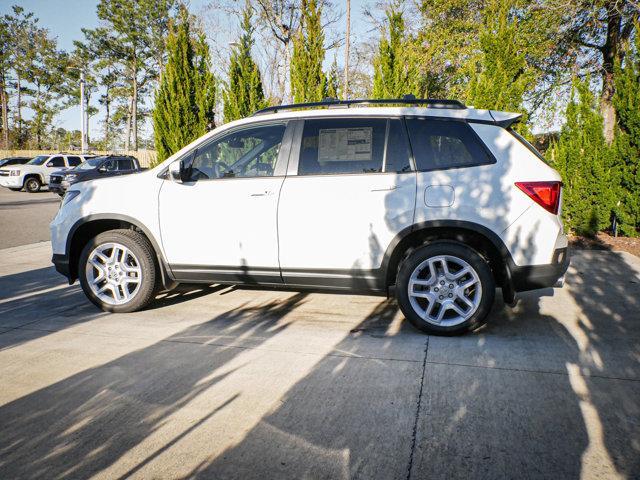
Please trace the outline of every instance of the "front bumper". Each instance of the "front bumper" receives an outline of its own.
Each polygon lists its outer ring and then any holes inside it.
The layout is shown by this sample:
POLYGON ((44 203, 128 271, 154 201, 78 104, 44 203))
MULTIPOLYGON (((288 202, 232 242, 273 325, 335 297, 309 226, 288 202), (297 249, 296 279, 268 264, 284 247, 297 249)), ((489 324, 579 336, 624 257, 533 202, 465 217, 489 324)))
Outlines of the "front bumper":
POLYGON ((553 287, 564 277, 570 263, 570 255, 568 247, 555 249, 552 259, 552 263, 543 265, 522 266, 510 265, 511 279, 514 290, 518 292, 533 290, 542 288, 553 287))
POLYGON ((56 183, 54 184, 50 183, 48 187, 50 191, 56 193, 61 194, 61 195, 65 193, 68 188, 69 184, 69 182, 64 182, 60 183, 56 183))
POLYGON ((69 257, 65 254, 53 254, 52 259, 52 263, 54 264, 56 271, 64 276, 68 279, 70 284, 74 282, 75 278, 71 278, 70 272, 69 257))
POLYGON ((18 176, 0 176, 0 186, 2 186, 8 188, 22 188, 22 177, 18 176))

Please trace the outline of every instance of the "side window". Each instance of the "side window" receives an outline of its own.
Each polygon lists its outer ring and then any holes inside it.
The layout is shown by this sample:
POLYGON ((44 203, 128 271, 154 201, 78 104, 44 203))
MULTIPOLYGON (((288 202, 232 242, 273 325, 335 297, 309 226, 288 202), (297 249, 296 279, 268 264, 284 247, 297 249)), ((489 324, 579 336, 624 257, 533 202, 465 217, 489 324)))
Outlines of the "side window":
POLYGON ((272 176, 274 171, 286 125, 282 124, 275 124, 243 129, 229 134, 218 140, 212 142, 197 149, 190 167, 191 172, 189 176, 191 181, 209 179, 272 176))
POLYGON ((105 162, 100 166, 110 172, 115 171, 116 171, 117 164, 115 159, 111 159, 105 162))
POLYGON ((82 164, 80 157, 74 156, 68 156, 67 159, 68 165, 72 167, 78 166, 81 162, 82 164))
POLYGON ((382 172, 387 119, 377 119, 342 118, 340 119, 325 119, 305 120, 300 155, 298 171, 298 175, 351 174, 373 173, 382 172))
POLYGON ((468 124, 458 121, 436 120, 431 119, 407 118, 407 125, 417 169, 423 171, 474 166, 494 163, 494 159, 489 155, 468 124))
POLYGON ((402 173, 411 171, 410 160, 410 148, 405 127, 400 119, 390 119, 389 124, 385 162, 385 172, 391 172, 402 173))
POLYGON ((63 157, 54 157, 45 165, 48 167, 65 167, 65 165, 63 157))
POLYGON ((127 158, 122 158, 124 159, 119 159, 117 160, 118 166, 117 170, 120 171, 129 171, 133 169, 133 165, 132 160, 127 158))

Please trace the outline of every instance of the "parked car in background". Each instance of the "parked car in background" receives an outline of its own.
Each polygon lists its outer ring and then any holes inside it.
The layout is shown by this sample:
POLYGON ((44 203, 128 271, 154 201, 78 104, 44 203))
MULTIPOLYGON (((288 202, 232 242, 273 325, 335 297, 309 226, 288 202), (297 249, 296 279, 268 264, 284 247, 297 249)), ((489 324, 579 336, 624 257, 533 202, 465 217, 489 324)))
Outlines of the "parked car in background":
POLYGON ((562 179, 523 138, 509 128, 521 114, 470 108, 456 101, 403 99, 352 100, 269 107, 250 117, 225 124, 180 150, 155 168, 141 174, 80 183, 69 190, 51 226, 53 262, 72 284, 78 278, 87 297, 105 311, 129 312, 145 308, 159 290, 193 282, 261 285, 303 289, 308 287, 385 294, 394 292, 404 316, 415 326, 429 333, 456 334, 482 326, 493 304, 496 287, 500 287, 506 304, 514 304, 516 292, 560 285, 569 264, 568 244, 561 220, 562 179), (373 103, 407 104, 403 107, 332 108, 373 103))
POLYGON ((49 190, 50 190, 62 196, 70 186, 77 183, 89 180, 127 174, 136 173, 143 170, 140 166, 138 161, 135 157, 126 155, 108 155, 90 158, 75 168, 53 172, 50 176, 49 190))
POLYGON ((25 164, 29 161, 30 161, 32 157, 7 157, 0 160, 0 167, 14 165, 20 165, 25 164))
POLYGON ((57 153, 59 154, 44 155, 36 156, 24 165, 16 165, 0 167, 0 186, 1 186, 17 191, 23 189, 31 193, 37 192, 44 186, 48 185, 51 173, 62 168, 76 167, 87 159, 93 157, 90 155, 81 155, 77 154, 57 153))

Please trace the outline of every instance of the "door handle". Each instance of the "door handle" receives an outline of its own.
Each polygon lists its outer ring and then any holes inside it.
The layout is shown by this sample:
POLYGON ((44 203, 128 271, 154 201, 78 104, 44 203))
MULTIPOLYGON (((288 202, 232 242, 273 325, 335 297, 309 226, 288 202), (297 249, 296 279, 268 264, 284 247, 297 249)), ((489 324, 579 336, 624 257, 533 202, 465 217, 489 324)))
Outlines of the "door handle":
POLYGON ((274 193, 271 191, 263 191, 265 192, 255 193, 251 194, 252 197, 267 196, 271 195, 274 193))
POLYGON ((372 189, 371 192, 375 192, 392 191, 397 189, 399 188, 397 185, 388 188, 372 189))

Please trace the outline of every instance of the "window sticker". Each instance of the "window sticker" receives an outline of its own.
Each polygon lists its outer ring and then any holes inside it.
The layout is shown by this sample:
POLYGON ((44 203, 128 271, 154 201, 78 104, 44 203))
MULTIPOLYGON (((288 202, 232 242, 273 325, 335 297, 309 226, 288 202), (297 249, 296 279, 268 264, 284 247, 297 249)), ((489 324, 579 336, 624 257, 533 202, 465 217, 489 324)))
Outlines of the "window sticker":
POLYGON ((318 163, 324 163, 332 161, 371 161, 372 157, 372 135, 373 127, 365 127, 361 128, 348 128, 320 129, 319 134, 318 163))

